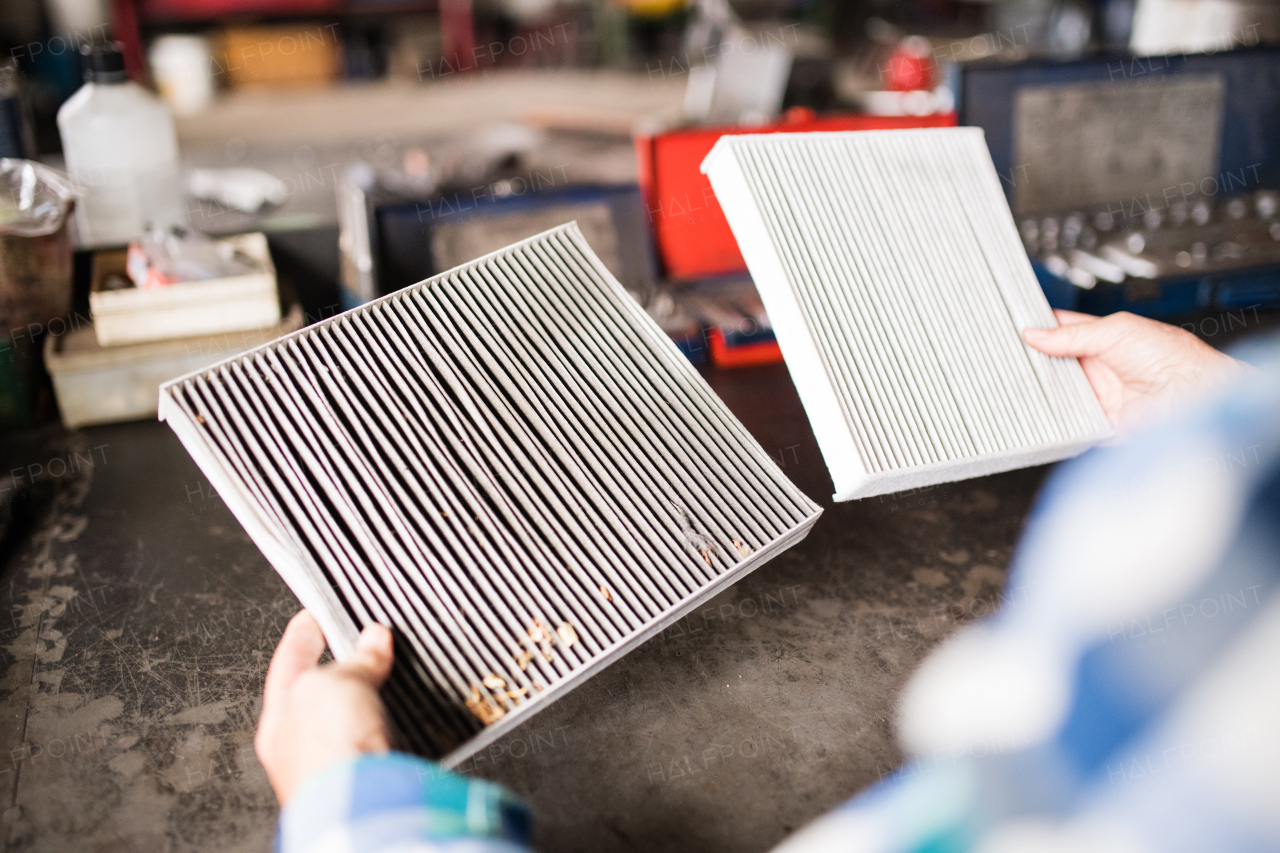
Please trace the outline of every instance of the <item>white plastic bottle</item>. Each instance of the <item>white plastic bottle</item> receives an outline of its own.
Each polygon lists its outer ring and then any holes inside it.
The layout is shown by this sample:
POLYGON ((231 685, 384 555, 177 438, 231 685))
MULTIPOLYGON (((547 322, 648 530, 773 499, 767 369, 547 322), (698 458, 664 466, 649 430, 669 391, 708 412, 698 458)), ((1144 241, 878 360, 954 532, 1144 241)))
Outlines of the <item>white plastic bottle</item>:
POLYGON ((140 236, 147 229, 187 224, 180 188, 177 144, 172 118, 163 102, 127 78, 119 44, 88 46, 81 50, 86 84, 61 106, 57 118, 68 172, 88 189, 74 208, 80 244, 86 246, 121 245, 140 236))

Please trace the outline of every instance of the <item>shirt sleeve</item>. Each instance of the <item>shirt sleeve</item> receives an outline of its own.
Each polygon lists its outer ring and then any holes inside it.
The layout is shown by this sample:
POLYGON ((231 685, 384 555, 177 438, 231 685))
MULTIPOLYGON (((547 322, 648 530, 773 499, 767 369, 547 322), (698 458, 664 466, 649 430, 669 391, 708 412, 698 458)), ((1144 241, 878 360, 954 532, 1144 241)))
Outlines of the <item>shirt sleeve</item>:
POLYGON ((276 848, 279 853, 510 853, 528 853, 530 814, 524 802, 494 783, 463 777, 436 763, 394 751, 388 754, 359 756, 315 775, 305 781, 281 813, 276 848))

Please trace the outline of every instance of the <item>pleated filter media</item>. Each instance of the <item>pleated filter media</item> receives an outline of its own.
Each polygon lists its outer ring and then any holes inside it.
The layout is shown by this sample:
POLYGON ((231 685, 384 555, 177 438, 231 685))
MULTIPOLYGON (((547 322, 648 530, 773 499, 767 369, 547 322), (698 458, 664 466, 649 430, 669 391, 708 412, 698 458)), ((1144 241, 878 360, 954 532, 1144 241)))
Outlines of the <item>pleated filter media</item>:
POLYGON ((821 510, 794 487, 672 344, 609 274, 571 223, 163 386, 160 411, 250 535, 322 627, 338 659, 348 656, 361 627, 375 620, 395 628, 396 664, 383 696, 405 747, 454 765, 807 534, 821 510))
POLYGON ((1044 356, 1021 342, 1023 328, 1057 326, 1025 253, 980 128, 723 136, 702 165, 722 206, 762 298, 835 485, 837 501, 932 485, 1067 458, 1112 434, 1109 424, 1077 360, 1044 356))

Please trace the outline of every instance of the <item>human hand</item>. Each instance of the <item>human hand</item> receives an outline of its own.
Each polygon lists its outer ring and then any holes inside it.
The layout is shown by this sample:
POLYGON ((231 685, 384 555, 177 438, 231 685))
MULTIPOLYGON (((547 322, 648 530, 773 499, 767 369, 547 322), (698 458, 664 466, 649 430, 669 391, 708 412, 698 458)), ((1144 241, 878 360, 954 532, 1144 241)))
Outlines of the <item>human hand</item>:
POLYGON ((390 737, 378 689, 390 673, 393 657, 392 633, 385 627, 377 624, 366 627, 360 636, 354 654, 345 662, 318 666, 318 660, 327 643, 317 623, 305 609, 291 619, 269 665, 263 692, 263 706, 255 739, 255 749, 282 808, 307 776, 328 766, 363 753, 384 753, 390 749, 390 737))
POLYGON ((1068 311, 1054 310, 1060 325, 1057 329, 1024 329, 1023 340, 1030 346, 1047 355, 1077 357, 1111 424, 1122 434, 1148 422, 1174 416, 1181 407, 1247 369, 1246 365, 1208 346, 1184 329, 1124 312, 1099 317, 1068 311))

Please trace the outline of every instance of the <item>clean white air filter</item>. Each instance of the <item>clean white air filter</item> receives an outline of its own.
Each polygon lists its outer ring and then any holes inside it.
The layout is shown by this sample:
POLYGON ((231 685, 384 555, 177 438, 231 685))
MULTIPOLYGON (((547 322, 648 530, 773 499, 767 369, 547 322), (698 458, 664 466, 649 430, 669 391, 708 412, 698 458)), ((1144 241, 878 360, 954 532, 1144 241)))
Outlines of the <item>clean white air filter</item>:
POLYGON ((163 386, 159 409, 226 503, 322 627, 338 659, 348 656, 360 628, 375 620, 396 629, 396 665, 383 695, 405 747, 454 765, 804 536, 821 511, 792 485, 648 316, 620 288, 571 223, 163 386))
POLYGON ((1044 356, 1021 343, 1021 329, 1057 325, 1021 244, 980 129, 943 129, 723 136, 702 164, 722 206, 762 298, 835 484, 837 500, 850 500, 1067 458, 1112 434, 1110 426, 1077 361, 1044 356))

